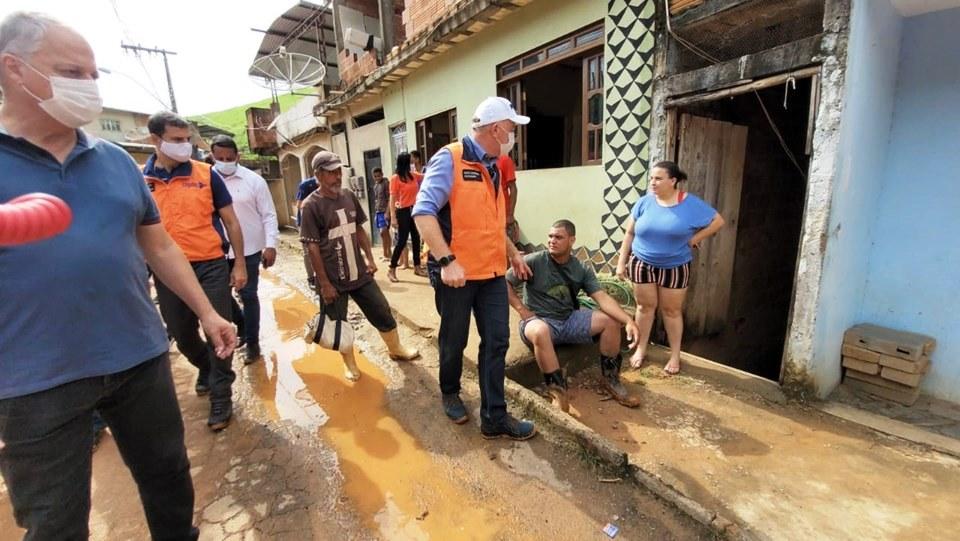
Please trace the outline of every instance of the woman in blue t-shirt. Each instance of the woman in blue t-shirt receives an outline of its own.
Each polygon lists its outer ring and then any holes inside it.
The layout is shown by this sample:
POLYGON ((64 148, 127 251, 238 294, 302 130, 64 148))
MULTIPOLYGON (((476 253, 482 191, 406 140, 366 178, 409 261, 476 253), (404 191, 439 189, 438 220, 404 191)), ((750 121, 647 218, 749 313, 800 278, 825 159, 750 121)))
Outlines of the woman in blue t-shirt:
POLYGON ((680 369, 680 351, 683 327, 682 308, 689 280, 692 249, 717 232, 724 224, 723 218, 709 205, 699 198, 680 189, 680 183, 688 177, 674 162, 662 161, 655 164, 651 170, 648 192, 634 206, 627 222, 616 273, 621 279, 630 278, 634 285, 634 293, 637 304, 635 319, 640 331, 637 349, 629 361, 634 368, 639 368, 644 360, 656 309, 660 307, 671 351, 670 360, 663 369, 667 374, 677 374, 680 369))

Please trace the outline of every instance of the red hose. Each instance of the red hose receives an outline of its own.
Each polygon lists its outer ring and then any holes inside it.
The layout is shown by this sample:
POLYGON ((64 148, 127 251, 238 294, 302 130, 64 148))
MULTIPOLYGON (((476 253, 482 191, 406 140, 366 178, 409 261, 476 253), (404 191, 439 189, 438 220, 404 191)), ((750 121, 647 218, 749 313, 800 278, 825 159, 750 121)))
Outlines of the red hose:
POLYGON ((0 246, 11 246, 24 244, 49 238, 57 235, 67 230, 72 220, 72 212, 67 204, 60 198, 45 193, 31 193, 16 198, 5 204, 0 204, 0 246))

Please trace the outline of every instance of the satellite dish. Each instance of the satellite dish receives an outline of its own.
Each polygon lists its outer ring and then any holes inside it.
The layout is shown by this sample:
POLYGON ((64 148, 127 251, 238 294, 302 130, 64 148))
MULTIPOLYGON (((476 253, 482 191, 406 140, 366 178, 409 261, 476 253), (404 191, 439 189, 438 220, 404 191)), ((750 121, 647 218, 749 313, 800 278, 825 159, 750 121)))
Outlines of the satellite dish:
POLYGON ((278 51, 255 60, 250 69, 250 75, 254 82, 269 89, 275 90, 277 89, 291 91, 302 88, 314 86, 323 80, 326 74, 326 67, 319 59, 305 54, 287 52, 282 46, 278 51))

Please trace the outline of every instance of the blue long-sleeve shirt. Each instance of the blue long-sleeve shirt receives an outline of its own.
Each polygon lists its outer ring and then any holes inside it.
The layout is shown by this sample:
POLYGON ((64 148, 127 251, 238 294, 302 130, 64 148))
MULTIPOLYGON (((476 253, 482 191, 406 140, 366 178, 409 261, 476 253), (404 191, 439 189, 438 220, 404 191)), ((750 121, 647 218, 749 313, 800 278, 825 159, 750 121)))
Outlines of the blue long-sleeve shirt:
MULTIPOLYGON (((453 183, 453 158, 451 152, 444 147, 430 159, 412 212, 412 216, 426 215, 440 217, 441 211, 448 204, 453 183)), ((481 147, 469 136, 465 136, 461 139, 464 146, 464 156, 469 161, 481 162, 489 171, 494 184, 495 190, 499 190, 499 170, 497 166, 497 157, 487 155, 481 147)))

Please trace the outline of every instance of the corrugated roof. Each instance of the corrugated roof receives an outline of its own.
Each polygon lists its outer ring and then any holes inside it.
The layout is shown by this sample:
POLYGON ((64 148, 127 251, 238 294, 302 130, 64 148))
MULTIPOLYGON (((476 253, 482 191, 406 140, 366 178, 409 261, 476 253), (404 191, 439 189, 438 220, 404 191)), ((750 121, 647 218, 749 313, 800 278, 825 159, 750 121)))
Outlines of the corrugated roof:
MULTIPOLYGON (((331 6, 333 1, 329 0, 320 5, 304 1, 299 2, 278 17, 266 30, 253 29, 264 32, 264 37, 253 61, 276 52, 283 46, 287 52, 303 54, 323 61, 322 44, 326 46, 325 62, 327 67, 325 82, 336 85, 339 81, 332 11, 331 6)), ((252 76, 258 75, 252 68, 248 73, 252 76)))

